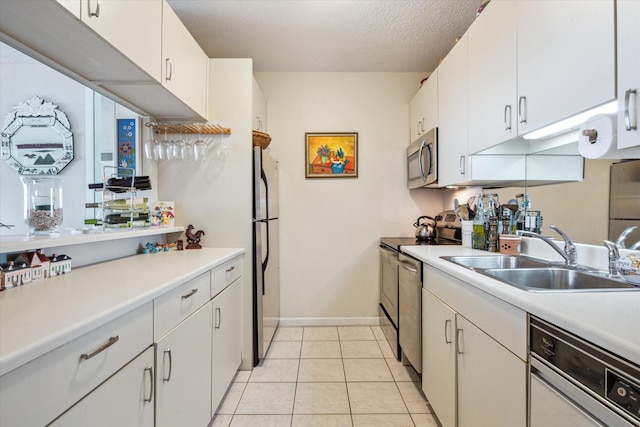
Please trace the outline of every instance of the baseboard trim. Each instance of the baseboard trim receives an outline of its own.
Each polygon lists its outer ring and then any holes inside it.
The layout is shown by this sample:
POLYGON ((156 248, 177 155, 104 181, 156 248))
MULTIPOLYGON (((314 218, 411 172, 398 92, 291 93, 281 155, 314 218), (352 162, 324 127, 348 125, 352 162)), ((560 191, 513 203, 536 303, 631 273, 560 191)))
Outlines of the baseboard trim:
POLYGON ((281 318, 278 326, 285 327, 316 326, 362 326, 364 325, 375 326, 379 325, 379 317, 325 317, 321 318, 281 318))

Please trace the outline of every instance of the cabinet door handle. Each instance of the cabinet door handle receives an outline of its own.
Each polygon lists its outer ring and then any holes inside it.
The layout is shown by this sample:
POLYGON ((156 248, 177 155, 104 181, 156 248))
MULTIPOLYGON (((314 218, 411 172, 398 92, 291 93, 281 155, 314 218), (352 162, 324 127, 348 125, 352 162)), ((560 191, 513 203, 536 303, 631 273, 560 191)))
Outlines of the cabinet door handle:
POLYGON ((462 342, 463 344, 463 329, 457 329, 456 336, 457 353, 460 355, 464 354, 463 347, 462 342))
POLYGON ((232 266, 225 270, 226 271, 226 273, 230 273, 231 271, 235 270, 235 266, 232 266))
POLYGON ((114 344, 119 340, 119 336, 116 335, 109 338, 107 342, 96 349, 90 352, 81 354, 80 357, 81 360, 87 360, 95 356, 108 348, 114 344))
POLYGON ((624 110, 624 120, 626 132, 627 131, 637 130, 637 110, 636 113, 636 124, 634 125, 631 124, 630 111, 630 100, 631 94, 637 95, 637 89, 628 89, 625 91, 624 110))
POLYGON ((172 63, 171 58, 166 58, 165 63, 165 70, 166 74, 165 80, 167 81, 171 81, 172 77, 172 63))
POLYGON ((504 120, 505 130, 510 131, 512 127, 511 118, 511 106, 510 104, 506 104, 504 108, 504 120))
MULTIPOLYGON (((148 367, 144 369, 144 374, 148 373, 149 375, 149 390, 148 397, 144 397, 143 401, 146 402, 152 402, 153 395, 154 391, 154 384, 153 369, 152 367, 148 367)), ((145 384, 145 388, 146 390, 146 386, 145 384)))
POLYGON ((444 325, 444 331, 445 343, 447 344, 451 344, 452 342, 450 338, 450 331, 451 321, 450 319, 446 319, 444 325))
POLYGON ((526 96, 522 96, 519 98, 518 107, 518 114, 519 122, 522 123, 526 123, 527 119, 526 108, 526 96))
POLYGON ((466 171, 466 160, 465 162, 466 156, 462 155, 464 156, 460 156, 459 167, 459 171, 461 175, 465 175, 466 171))
POLYGON ((199 289, 195 288, 190 291, 190 292, 186 294, 181 296, 181 299, 187 299, 194 295, 194 294, 198 292, 198 290, 199 289))
POLYGON ((425 120, 424 116, 420 122, 420 128, 422 133, 426 132, 425 131, 424 125, 425 121, 425 120))
POLYGON ((220 329, 221 323, 221 308, 217 307, 215 310, 215 316, 216 314, 215 323, 215 329, 220 329))
POLYGON ((172 354, 171 349, 168 349, 163 352, 163 359, 168 353, 168 357, 169 369, 168 374, 166 378, 163 378, 163 382, 169 382, 171 378, 172 370, 172 354))
POLYGON ((88 9, 89 13, 89 17, 94 17, 98 18, 100 14, 100 0, 97 0, 96 5, 95 11, 91 11, 91 0, 87 0, 88 9))

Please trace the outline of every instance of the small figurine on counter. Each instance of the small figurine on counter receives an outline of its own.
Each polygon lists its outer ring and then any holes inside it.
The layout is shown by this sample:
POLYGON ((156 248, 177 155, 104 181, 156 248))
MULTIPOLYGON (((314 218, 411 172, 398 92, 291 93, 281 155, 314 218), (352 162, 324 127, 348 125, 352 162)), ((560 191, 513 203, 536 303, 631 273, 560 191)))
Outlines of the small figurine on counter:
POLYGON ((158 253, 159 251, 155 243, 147 242, 145 246, 145 250, 146 248, 149 252, 150 253, 158 253))
POLYGON ((71 258, 68 256, 63 254, 61 255, 52 254, 52 255, 48 257, 50 261, 49 266, 49 277, 55 277, 59 275, 69 273, 71 270, 71 258))
POLYGON ((180 240, 177 240, 176 246, 178 251, 182 251, 184 248, 183 244, 183 240, 179 239, 180 240))
POLYGON ((205 235, 204 231, 200 230, 199 229, 196 233, 192 233, 193 228, 194 229, 193 225, 189 224, 186 231, 185 230, 185 235, 187 239, 188 245, 187 243, 186 249, 200 249, 203 247, 199 244, 202 236, 205 235))

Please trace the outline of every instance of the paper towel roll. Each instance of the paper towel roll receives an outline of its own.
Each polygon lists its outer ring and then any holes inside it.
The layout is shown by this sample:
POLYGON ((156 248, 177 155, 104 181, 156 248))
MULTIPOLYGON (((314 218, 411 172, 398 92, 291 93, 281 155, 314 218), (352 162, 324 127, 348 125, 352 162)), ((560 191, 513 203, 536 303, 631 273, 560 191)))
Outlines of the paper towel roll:
POLYGON ((631 148, 619 150, 617 147, 617 118, 616 114, 600 114, 588 118, 581 126, 578 133, 579 140, 578 145, 579 154, 588 159, 623 159, 640 158, 640 147, 631 148), (592 131, 598 132, 595 135, 592 131))

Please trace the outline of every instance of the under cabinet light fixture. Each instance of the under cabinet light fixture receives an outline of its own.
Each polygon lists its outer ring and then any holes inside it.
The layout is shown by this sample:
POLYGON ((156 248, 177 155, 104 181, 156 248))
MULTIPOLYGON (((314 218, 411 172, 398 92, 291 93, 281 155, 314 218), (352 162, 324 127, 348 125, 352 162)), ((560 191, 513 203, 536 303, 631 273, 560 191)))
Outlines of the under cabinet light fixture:
POLYGON ((608 114, 617 112, 617 101, 613 101, 608 103, 568 118, 524 135, 523 138, 529 140, 546 138, 559 135, 573 130, 577 130, 588 118, 598 114, 608 114))

